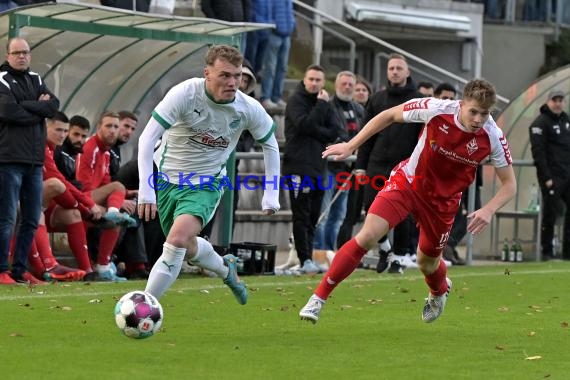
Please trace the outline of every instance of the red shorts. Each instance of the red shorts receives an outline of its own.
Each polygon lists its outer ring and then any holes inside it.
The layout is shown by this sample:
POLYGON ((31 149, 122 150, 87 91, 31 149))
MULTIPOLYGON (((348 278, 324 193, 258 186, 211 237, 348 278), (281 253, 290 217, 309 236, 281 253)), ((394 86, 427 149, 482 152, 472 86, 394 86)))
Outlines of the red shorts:
POLYGON ((447 242, 459 204, 454 202, 451 206, 447 198, 444 203, 424 195, 410 184, 403 171, 399 170, 392 174, 382 190, 378 193, 368 211, 388 221, 390 228, 394 228, 411 213, 414 217, 418 225, 420 233, 418 247, 420 251, 428 256, 437 257, 445 246, 447 242))

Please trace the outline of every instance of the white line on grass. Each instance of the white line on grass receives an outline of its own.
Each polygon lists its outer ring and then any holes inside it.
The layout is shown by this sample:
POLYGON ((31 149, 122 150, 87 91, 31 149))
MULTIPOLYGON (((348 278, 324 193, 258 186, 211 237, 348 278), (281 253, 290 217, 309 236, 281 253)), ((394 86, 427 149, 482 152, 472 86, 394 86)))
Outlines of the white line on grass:
MULTIPOLYGON (((116 288, 97 291, 66 293, 59 294, 49 292, 49 287, 36 287, 33 292, 23 295, 0 295, 0 301, 9 301, 51 297, 52 298, 61 298, 82 296, 87 297, 94 297, 108 295, 121 295, 123 291, 116 288)), ((419 274, 415 275, 404 275, 406 276, 392 275, 388 276, 380 275, 376 277, 362 278, 349 278, 344 281, 346 283, 375 282, 399 280, 416 280, 423 279, 422 275, 419 274)), ((274 281, 270 282, 256 283, 252 286, 251 281, 247 281, 251 287, 259 288, 264 287, 308 285, 319 283, 321 277, 314 276, 303 280, 287 281, 274 281)), ((570 268, 564 269, 522 270, 512 269, 509 274, 513 276, 522 275, 545 275, 563 273, 570 273, 570 268)), ((497 266, 495 270, 487 272, 463 273, 455 273, 449 277, 457 278, 505 276, 503 267, 497 266)), ((179 287, 175 283, 174 287, 168 291, 173 292, 196 291, 214 289, 223 289, 227 287, 222 284, 213 285, 205 284, 199 286, 179 287)), ((279 279, 285 277, 283 276, 276 276, 272 278, 279 279)), ((302 279, 303 275, 297 278, 302 279)))

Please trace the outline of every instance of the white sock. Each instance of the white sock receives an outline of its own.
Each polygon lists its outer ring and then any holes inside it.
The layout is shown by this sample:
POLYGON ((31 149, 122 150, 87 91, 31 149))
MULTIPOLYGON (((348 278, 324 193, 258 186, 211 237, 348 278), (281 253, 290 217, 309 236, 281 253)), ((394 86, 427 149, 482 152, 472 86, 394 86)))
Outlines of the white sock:
POLYGON ((150 273, 145 290, 150 293, 158 299, 164 294, 177 278, 181 268, 187 249, 177 247, 165 242, 163 246, 163 252, 154 265, 150 273))
POLYGON ((391 248, 391 245, 389 239, 386 238, 384 241, 380 242, 379 246, 381 250, 386 251, 384 252, 389 252, 391 248))
POLYGON ((105 265, 100 264, 96 264, 94 270, 99 273, 106 272, 111 270, 111 266, 110 263, 105 265))
POLYGON ((197 237, 197 254, 189 261, 194 265, 206 269, 215 273, 224 280, 228 274, 228 267, 224 266, 223 258, 215 252, 212 245, 206 240, 200 237, 197 237))

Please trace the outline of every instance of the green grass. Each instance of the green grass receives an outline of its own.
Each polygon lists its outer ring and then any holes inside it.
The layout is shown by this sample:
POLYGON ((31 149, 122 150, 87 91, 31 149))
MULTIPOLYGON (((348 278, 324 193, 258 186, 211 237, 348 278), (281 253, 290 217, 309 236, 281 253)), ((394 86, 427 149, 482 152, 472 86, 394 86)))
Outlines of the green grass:
POLYGON ((510 275, 505 274, 505 266, 449 268, 454 287, 444 315, 433 324, 422 323, 420 315, 427 289, 417 270, 408 270, 403 276, 379 275, 372 271, 357 271, 337 289, 325 306, 317 325, 299 320, 297 315, 321 277, 246 277, 251 292, 248 305, 240 307, 219 280, 200 277, 180 278, 161 300, 165 314, 162 332, 147 340, 134 340, 122 336, 114 325, 113 310, 116 300, 127 291, 144 288, 144 282, 130 282, 122 284, 53 284, 46 287, 0 286, 0 345, 1 379, 8 379, 288 379, 564 379, 568 378, 570 343, 569 282, 570 262, 538 264, 508 264, 510 275))

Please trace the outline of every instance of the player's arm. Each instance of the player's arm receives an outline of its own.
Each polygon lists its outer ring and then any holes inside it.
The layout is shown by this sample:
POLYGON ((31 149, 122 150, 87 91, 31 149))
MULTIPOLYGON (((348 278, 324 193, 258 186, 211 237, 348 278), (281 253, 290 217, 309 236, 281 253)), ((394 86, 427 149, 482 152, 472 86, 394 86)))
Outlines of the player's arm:
POLYGON ((269 134, 264 138, 258 141, 262 147, 264 156, 265 174, 266 179, 262 201, 262 210, 265 215, 270 215, 275 213, 280 209, 279 198, 280 163, 280 158, 278 144, 274 134, 275 124, 269 134))
POLYGON ((323 153, 323 158, 333 155, 336 155, 335 160, 341 160, 346 158, 350 155, 365 142, 371 137, 395 122, 404 122, 403 112, 405 103, 404 103, 381 112, 370 120, 361 130, 360 132, 349 141, 345 143, 335 144, 328 147, 323 153))
POLYGON ((148 221, 155 218, 156 214, 156 195, 154 189, 153 160, 154 147, 156 143, 161 137, 165 131, 161 124, 153 117, 151 117, 141 135, 139 139, 138 155, 139 173, 139 188, 138 213, 140 219, 148 221))
POLYGON ((512 165, 509 165, 494 169, 501 183, 501 185, 495 195, 480 209, 475 211, 466 217, 470 220, 467 228, 468 231, 473 234, 477 234, 483 231, 490 222, 496 211, 513 199, 516 194, 517 188, 516 179, 512 165))

